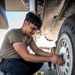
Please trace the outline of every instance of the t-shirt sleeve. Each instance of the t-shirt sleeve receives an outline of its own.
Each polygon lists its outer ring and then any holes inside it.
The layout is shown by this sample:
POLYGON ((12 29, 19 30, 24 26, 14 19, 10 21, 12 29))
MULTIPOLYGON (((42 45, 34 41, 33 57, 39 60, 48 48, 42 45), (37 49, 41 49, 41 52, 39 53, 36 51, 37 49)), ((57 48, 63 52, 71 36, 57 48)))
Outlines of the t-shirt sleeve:
POLYGON ((22 38, 18 32, 11 32, 8 37, 10 44, 16 43, 17 42, 22 42, 22 38))
POLYGON ((29 44, 30 46, 30 44, 33 40, 33 38, 32 36, 29 44))

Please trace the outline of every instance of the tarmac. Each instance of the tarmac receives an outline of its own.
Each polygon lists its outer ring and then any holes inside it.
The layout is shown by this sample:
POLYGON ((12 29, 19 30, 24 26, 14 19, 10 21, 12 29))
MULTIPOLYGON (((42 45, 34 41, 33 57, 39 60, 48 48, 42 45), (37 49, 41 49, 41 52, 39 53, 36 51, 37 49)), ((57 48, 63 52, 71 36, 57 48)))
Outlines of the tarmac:
POLYGON ((51 70, 50 70, 47 62, 45 62, 43 66, 36 72, 37 73, 33 75, 57 75, 56 74, 56 68, 55 70, 53 66, 51 70), (41 74, 38 74, 39 73, 41 74), (44 74, 42 74, 42 73, 43 73, 44 74))

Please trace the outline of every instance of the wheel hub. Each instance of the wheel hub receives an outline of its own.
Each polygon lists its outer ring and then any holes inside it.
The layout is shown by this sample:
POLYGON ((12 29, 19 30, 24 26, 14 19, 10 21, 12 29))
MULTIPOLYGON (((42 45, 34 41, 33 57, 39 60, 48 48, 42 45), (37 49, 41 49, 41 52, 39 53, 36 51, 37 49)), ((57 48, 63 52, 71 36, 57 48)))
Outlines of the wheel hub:
POLYGON ((68 35, 64 33, 65 34, 62 34, 58 42, 58 43, 57 47, 58 45, 57 49, 57 53, 58 55, 63 54, 63 61, 65 62, 63 66, 58 66, 57 64, 58 69, 57 67, 58 73, 58 75, 71 75, 72 67, 73 60, 71 59, 73 59, 72 54, 72 48, 71 41, 68 35), (59 50, 59 51, 58 52, 58 50, 59 50))

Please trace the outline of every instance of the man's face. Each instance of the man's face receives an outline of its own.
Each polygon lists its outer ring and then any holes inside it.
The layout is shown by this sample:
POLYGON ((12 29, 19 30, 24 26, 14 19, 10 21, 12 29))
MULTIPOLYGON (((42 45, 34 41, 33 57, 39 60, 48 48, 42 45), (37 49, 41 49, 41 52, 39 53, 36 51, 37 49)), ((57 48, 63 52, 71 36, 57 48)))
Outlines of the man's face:
POLYGON ((30 37, 34 34, 35 34, 35 33, 37 30, 37 26, 35 26, 35 25, 31 23, 27 23, 25 30, 26 28, 26 34, 29 38, 30 37))

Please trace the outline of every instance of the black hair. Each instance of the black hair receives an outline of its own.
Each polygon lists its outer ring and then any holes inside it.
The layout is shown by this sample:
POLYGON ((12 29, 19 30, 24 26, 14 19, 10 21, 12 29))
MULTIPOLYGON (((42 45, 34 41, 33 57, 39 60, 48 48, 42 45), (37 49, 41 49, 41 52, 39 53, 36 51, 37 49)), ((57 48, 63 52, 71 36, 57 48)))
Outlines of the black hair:
POLYGON ((39 16, 32 12, 28 12, 26 15, 25 21, 27 21, 35 25, 35 27, 36 25, 38 29, 40 29, 42 25, 42 22, 39 16))

